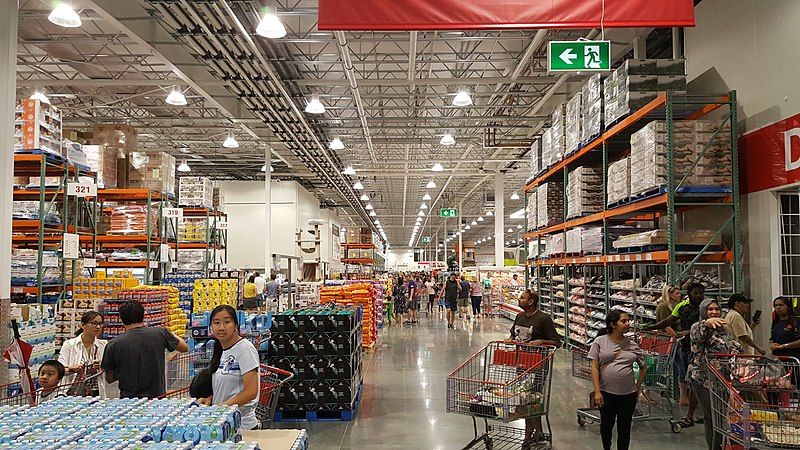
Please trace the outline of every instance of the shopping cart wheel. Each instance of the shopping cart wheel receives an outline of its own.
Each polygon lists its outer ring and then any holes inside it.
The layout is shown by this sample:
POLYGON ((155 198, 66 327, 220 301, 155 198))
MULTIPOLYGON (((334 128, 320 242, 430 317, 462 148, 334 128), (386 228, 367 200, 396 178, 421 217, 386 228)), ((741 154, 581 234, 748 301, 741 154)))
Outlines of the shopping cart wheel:
POLYGON ((577 421, 579 426, 582 427, 586 424, 586 420, 582 417, 581 416, 577 416, 577 421))
POLYGON ((671 427, 672 432, 676 434, 680 433, 681 431, 681 425, 675 421, 670 421, 671 427))
POLYGON ((489 436, 484 436, 484 444, 486 449, 488 450, 492 450, 493 448, 493 439, 489 436))

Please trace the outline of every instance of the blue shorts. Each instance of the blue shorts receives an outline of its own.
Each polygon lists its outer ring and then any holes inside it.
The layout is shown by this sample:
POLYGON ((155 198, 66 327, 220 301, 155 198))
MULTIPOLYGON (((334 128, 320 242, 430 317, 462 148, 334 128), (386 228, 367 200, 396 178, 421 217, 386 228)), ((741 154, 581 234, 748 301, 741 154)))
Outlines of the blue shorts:
POLYGON ((680 343, 676 344, 680 346, 677 352, 676 357, 676 363, 678 379, 681 383, 687 382, 686 378, 688 370, 689 363, 691 358, 691 350, 684 350, 680 343))
POLYGON ((444 304, 445 308, 449 309, 453 311, 457 311, 457 300, 455 299, 451 300, 445 299, 444 304))

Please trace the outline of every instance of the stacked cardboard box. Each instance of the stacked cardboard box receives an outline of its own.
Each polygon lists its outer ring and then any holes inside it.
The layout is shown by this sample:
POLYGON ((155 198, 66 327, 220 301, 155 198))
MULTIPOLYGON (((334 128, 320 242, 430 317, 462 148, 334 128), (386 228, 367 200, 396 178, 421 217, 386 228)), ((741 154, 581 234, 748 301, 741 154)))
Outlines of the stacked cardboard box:
POLYGON ((584 254, 599 254, 603 253, 603 227, 587 227, 581 229, 581 236, 580 240, 581 252, 584 254))
POLYGON ((364 322, 362 331, 363 339, 363 345, 366 349, 373 347, 378 337, 378 316, 377 293, 374 286, 370 283, 364 282, 341 286, 325 286, 320 289, 320 304, 335 303, 341 306, 345 306, 362 307, 364 322))
POLYGON ((571 254, 581 253, 582 249, 581 245, 582 233, 584 229, 581 227, 576 227, 578 228, 573 228, 566 231, 566 253, 571 254))
MULTIPOLYGON (((694 120, 674 121, 673 150, 675 182, 679 182, 688 174, 684 185, 707 186, 730 186, 732 181, 731 166, 730 127, 727 122, 712 142, 713 133, 723 124, 714 121, 694 120), (692 170, 692 165, 699 158, 698 162, 692 170)), ((668 130, 666 121, 653 121, 631 136, 631 194, 637 194, 667 184, 670 171, 667 147, 668 130)))
POLYGON ((213 207, 215 210, 225 212, 225 205, 224 192, 222 188, 217 186, 213 188, 213 207))
POLYGON ((685 63, 683 59, 670 60, 666 59, 658 60, 654 59, 644 60, 637 60, 631 59, 626 61, 607 78, 604 83, 605 113, 605 122, 608 126, 630 113, 639 109, 654 99, 660 91, 673 91, 685 94, 686 89, 685 70, 685 63))
POLYGON ((582 93, 578 92, 566 103, 565 116, 565 155, 569 155, 577 151, 580 146, 582 134, 581 129, 582 123, 581 119, 582 107, 582 93))
POLYGON ((626 157, 610 164, 608 168, 607 195, 607 204, 609 205, 618 201, 628 199, 630 196, 630 158, 626 157))
POLYGON ((563 199, 564 189, 563 182, 553 181, 540 185, 537 189, 537 224, 539 228, 553 225, 564 221, 564 210, 563 199))
POLYGON ((551 119, 552 123, 551 128, 551 165, 560 162, 564 157, 565 153, 566 141, 565 130, 566 126, 565 109, 565 104, 562 103, 556 107, 552 114, 551 119))
POLYGON ((602 201, 602 173, 598 168, 586 166, 580 166, 569 172, 568 176, 567 193, 567 219, 593 213, 603 210, 602 201))
POLYGON ((193 313, 211 311, 216 307, 222 305, 229 305, 236 309, 238 305, 238 285, 237 280, 231 279, 207 279, 196 279, 194 284, 193 297, 193 313))
POLYGON ((528 231, 535 230, 538 226, 538 201, 538 189, 534 188, 527 194, 526 217, 526 226, 528 231))
POLYGON ((602 88, 603 84, 599 73, 590 78, 582 88, 581 93, 581 122, 581 143, 586 144, 596 137, 602 132, 603 114, 603 95, 602 88))
POLYGON ((128 187, 148 189, 170 195, 175 195, 175 158, 167 153, 161 152, 128 152, 128 187))
MULTIPOLYGON (((110 168, 111 164, 110 161, 106 162, 105 159, 112 157, 117 159, 116 168, 116 180, 115 187, 122 188, 128 188, 128 174, 127 161, 128 153, 137 150, 138 142, 138 134, 136 129, 128 125, 112 124, 100 124, 93 127, 91 143, 96 145, 100 145, 111 151, 113 156, 104 156, 104 163, 110 168)), ((105 174, 106 178, 110 179, 112 175, 109 172, 105 174)), ((108 187, 113 187, 110 183, 106 183, 108 187)))
POLYGON ((540 172, 544 168, 542 162, 542 143, 541 139, 535 139, 531 145, 530 153, 531 153, 530 173, 529 178, 531 179, 536 177, 540 172))
POLYGON ((36 100, 25 99, 18 103, 15 110, 15 135, 14 152, 36 150, 62 157, 62 145, 63 141, 62 130, 62 114, 59 109, 49 104, 36 100))
POLYGON ((143 305, 145 312, 145 317, 144 322, 146 326, 166 326, 168 305, 169 291, 165 287, 144 285, 129 289, 119 291, 116 299, 106 299, 101 308, 104 319, 103 338, 110 339, 122 334, 125 330, 124 325, 119 316, 119 306, 123 303, 130 300, 135 300, 143 305))
POLYGON ((213 191, 214 190, 212 181, 208 178, 204 177, 181 177, 179 180, 179 190, 178 201, 180 206, 212 208, 214 196, 213 191))
POLYGON ((102 145, 84 145, 83 148, 87 158, 87 163, 91 169, 97 173, 97 183, 100 188, 117 188, 117 151, 102 145))
POLYGON ((540 172, 547 170, 550 167, 556 162, 554 155, 552 134, 552 130, 553 129, 549 128, 544 131, 542 136, 541 151, 541 161, 540 172))

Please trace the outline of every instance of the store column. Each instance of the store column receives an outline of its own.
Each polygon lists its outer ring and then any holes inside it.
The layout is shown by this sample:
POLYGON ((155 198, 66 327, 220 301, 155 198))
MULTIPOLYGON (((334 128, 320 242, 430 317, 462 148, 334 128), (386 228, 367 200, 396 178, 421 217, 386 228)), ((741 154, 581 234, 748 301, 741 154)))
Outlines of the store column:
MULTIPOLYGON (((0 75, 0 143, 2 150, 0 154, 2 161, 0 165, 0 211, 0 348, 5 349, 10 344, 11 334, 8 326, 10 309, 11 232, 12 222, 13 155, 16 84, 17 33, 18 19, 18 1, 14 0, 0 1, 0 56, 0 75)), ((0 385, 9 384, 8 370, 0 370, 0 385)))
POLYGON ((266 229, 264 239, 265 244, 264 253, 264 278, 269 279, 272 272, 273 264, 271 246, 271 232, 272 230, 271 221, 271 149, 268 144, 265 153, 265 201, 264 208, 266 229))
POLYGON ((495 236, 494 240, 495 248, 495 265, 498 267, 504 267, 504 247, 505 243, 504 228, 504 200, 503 177, 502 171, 498 168, 495 173, 495 209, 494 213, 495 227, 495 236))
POLYGON ((459 203, 458 208, 458 242, 458 258, 457 258, 459 270, 463 270, 463 254, 464 256, 463 239, 462 219, 463 209, 463 203, 459 203))

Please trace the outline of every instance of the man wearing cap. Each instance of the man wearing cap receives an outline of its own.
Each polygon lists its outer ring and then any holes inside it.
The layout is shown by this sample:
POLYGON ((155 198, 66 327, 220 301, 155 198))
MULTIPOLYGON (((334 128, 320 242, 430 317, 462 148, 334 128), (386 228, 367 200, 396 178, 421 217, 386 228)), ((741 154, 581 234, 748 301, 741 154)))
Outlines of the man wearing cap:
POLYGON ((751 308, 752 299, 748 298, 742 294, 733 294, 728 300, 727 306, 730 310, 725 317, 727 323, 725 327, 728 332, 737 339, 745 354, 753 354, 754 350, 761 355, 766 354, 766 350, 753 341, 753 328, 757 326, 759 322, 753 322, 752 326, 747 323, 744 317, 749 317, 751 308))

